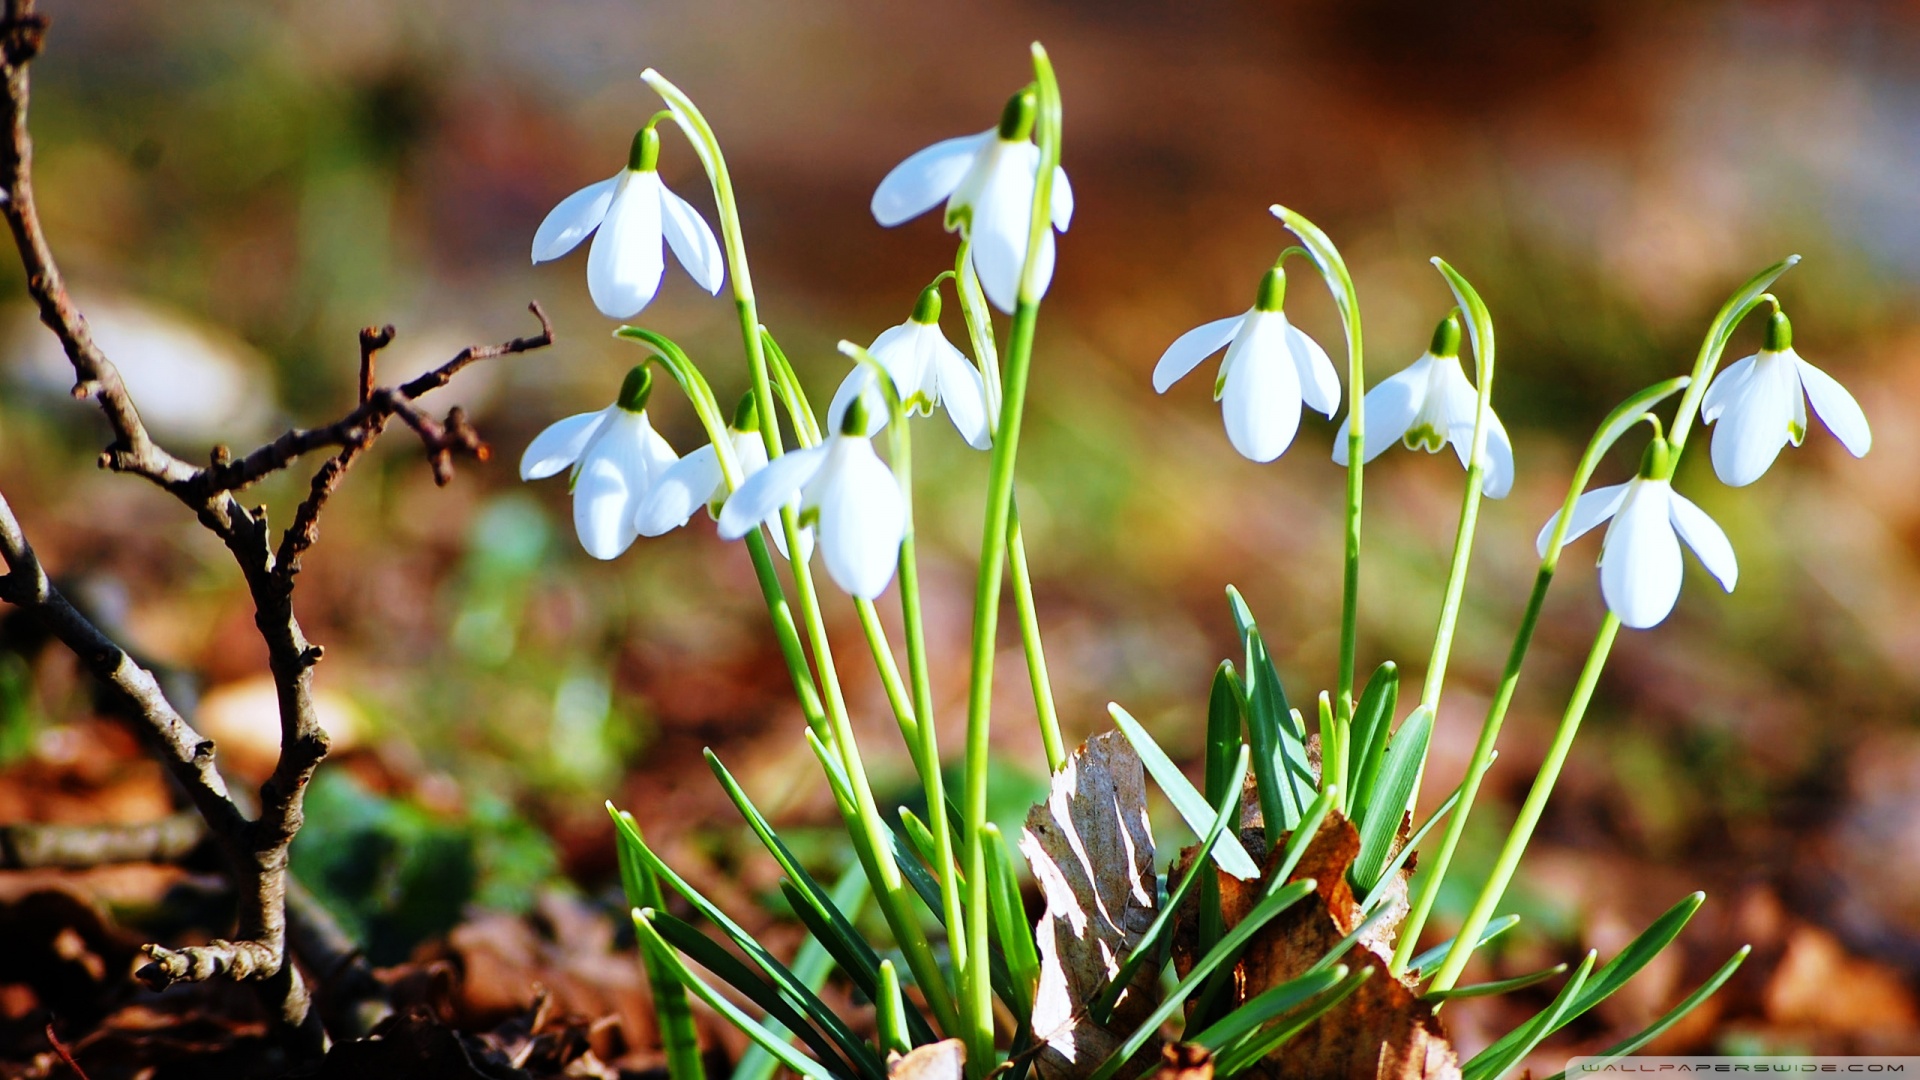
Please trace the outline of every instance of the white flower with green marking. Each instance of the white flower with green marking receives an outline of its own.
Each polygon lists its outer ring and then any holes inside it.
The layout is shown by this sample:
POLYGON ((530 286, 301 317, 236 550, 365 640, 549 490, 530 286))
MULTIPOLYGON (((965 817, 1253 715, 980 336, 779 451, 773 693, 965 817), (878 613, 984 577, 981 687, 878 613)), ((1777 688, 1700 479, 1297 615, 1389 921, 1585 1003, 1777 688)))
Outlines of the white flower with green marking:
POLYGON ((1791 324, 1784 313, 1776 310, 1769 319, 1762 350, 1723 369, 1713 380, 1702 401, 1701 420, 1716 425, 1711 444, 1711 457, 1717 477, 1730 486, 1746 486, 1765 473, 1787 442, 1800 445, 1808 430, 1808 403, 1844 447, 1857 458, 1871 450, 1872 434, 1861 407, 1838 381, 1799 357, 1791 345, 1791 324))
MULTIPOLYGON (((1663 622, 1677 602, 1683 574, 1682 540, 1728 593, 1735 587, 1738 571, 1736 556, 1723 530, 1701 508, 1672 489, 1671 480, 1662 476, 1667 470, 1668 444, 1658 437, 1648 447, 1639 475, 1629 482, 1584 492, 1576 501, 1562 543, 1570 543, 1603 522, 1611 521, 1603 540, 1599 565, 1603 600, 1624 626, 1641 630, 1663 622)), ((1539 533, 1536 546, 1543 559, 1560 515, 1557 511, 1539 533)))
MULTIPOLYGON (((1370 462, 1398 441, 1410 448, 1434 453, 1451 443, 1463 467, 1468 464, 1477 408, 1477 392, 1464 373, 1459 354, 1462 331, 1457 315, 1451 314, 1437 326, 1429 350, 1416 361, 1367 392, 1364 399, 1364 461, 1370 462)), ((1510 492, 1514 474, 1513 448, 1504 426, 1489 409, 1482 492, 1490 498, 1502 498, 1510 492)), ((1351 418, 1343 422, 1334 440, 1333 461, 1346 466, 1351 418)))
MULTIPOLYGON (((663 473, 637 509, 636 526, 640 535, 651 537, 662 535, 686 524, 696 510, 703 505, 717 519, 728 498, 724 472, 715 445, 708 443, 681 458, 663 473)), ((728 444, 741 471, 743 483, 768 465, 768 456, 752 392, 743 397, 727 430, 728 444)), ((789 555, 778 508, 762 521, 782 556, 789 555)), ((803 528, 799 533, 802 563, 810 558, 812 547, 811 529, 803 528)))
POLYGON ((651 391, 651 374, 643 365, 628 373, 616 402, 601 410, 567 417, 546 428, 529 444, 519 465, 522 480, 543 479, 569 467, 576 533, 586 552, 597 559, 612 559, 623 553, 639 535, 636 520, 639 506, 678 458, 671 446, 652 428, 644 410, 651 391))
MULTIPOLYGON (((1018 298, 1020 277, 1026 257, 1040 157, 1040 148, 1031 141, 1036 105, 1031 89, 1011 98, 996 129, 938 142, 909 156, 885 176, 871 199, 871 211, 880 225, 892 227, 921 215, 945 199, 945 227, 950 231, 963 230, 970 241, 970 261, 989 300, 1002 311, 1012 313, 1018 298)), ((1049 204, 1051 229, 1044 230, 1036 261, 1037 298, 1047 290, 1055 260, 1055 231, 1066 232, 1073 212, 1073 193, 1063 168, 1055 167, 1049 204)))
POLYGON ((1159 360, 1153 374, 1153 387, 1161 394, 1222 347, 1227 350, 1215 383, 1215 399, 1220 401, 1229 441, 1239 453, 1256 462, 1270 462, 1282 454, 1296 436, 1303 405, 1331 417, 1339 406, 1341 388, 1337 372, 1323 348, 1288 322, 1283 312, 1285 275, 1277 266, 1264 275, 1255 306, 1245 314, 1207 323, 1182 335, 1170 345, 1159 360))
POLYGON ((724 259, 714 234, 697 210, 666 187, 656 171, 659 146, 658 134, 650 125, 635 136, 627 167, 614 177, 581 189, 560 202, 539 225, 532 246, 532 262, 538 264, 570 253, 589 233, 595 234, 588 257, 588 289, 597 308, 610 318, 627 319, 644 309, 657 293, 665 268, 664 250, 669 246, 695 282, 710 293, 717 293, 724 277, 724 259))
MULTIPOLYGON (((936 285, 923 290, 911 319, 879 334, 867 351, 890 376, 905 413, 931 414, 935 407, 944 407, 958 432, 975 449, 988 449, 993 441, 983 379, 978 369, 945 337, 938 326, 942 306, 936 285)), ((868 417, 866 435, 872 436, 885 426, 889 414, 870 367, 857 365, 843 380, 827 410, 829 427, 838 431, 848 407, 856 395, 864 400, 868 417)))
POLYGON ((882 594, 893 575, 907 527, 906 502, 894 474, 874 451, 865 431, 867 420, 865 402, 857 395, 846 411, 841 426, 823 445, 787 452, 754 474, 726 501, 719 518, 719 534, 726 539, 738 539, 797 497, 802 521, 817 527, 817 543, 833 581, 854 597, 871 600, 882 594))

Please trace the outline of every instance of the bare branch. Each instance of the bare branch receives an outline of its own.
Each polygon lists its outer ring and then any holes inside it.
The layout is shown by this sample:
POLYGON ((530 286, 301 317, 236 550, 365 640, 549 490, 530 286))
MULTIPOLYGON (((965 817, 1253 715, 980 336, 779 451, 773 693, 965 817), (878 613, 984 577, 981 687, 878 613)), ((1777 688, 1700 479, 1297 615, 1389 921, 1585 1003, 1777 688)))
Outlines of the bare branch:
POLYGON ((0 826, 0 870, 51 868, 79 869, 119 863, 171 863, 185 858, 207 838, 207 826, 198 813, 187 811, 152 821, 128 824, 69 825, 50 824, 16 824, 0 826))

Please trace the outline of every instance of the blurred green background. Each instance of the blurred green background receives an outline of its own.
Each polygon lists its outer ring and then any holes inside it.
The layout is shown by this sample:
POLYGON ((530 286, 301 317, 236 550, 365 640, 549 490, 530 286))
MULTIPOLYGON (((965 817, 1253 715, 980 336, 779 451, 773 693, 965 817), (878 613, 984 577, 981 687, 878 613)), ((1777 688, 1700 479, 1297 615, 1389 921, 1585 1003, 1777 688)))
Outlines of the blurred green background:
MULTIPOLYGON (((48 0, 55 29, 35 70, 38 185, 48 232, 79 300, 169 446, 188 459, 342 413, 353 396, 357 327, 395 323, 385 381, 531 329, 529 298, 555 316, 556 347, 469 370, 433 405, 466 404, 496 453, 440 490, 399 431, 334 499, 297 594, 341 752, 317 792, 299 864, 391 960, 458 917, 461 902, 522 906, 548 874, 600 890, 613 869, 603 798, 629 805, 670 854, 745 903, 768 882, 737 866, 732 812, 698 757, 712 745, 771 814, 800 828, 832 819, 744 555, 705 521, 597 564, 573 542, 564 483, 519 484, 513 466, 529 438, 555 417, 604 405, 638 355, 587 302, 583 254, 530 268, 533 227, 561 196, 614 172, 655 103, 637 76, 653 65, 701 102, 733 164, 762 313, 823 402, 845 369, 832 346, 897 324, 952 251, 934 217, 882 231, 866 203, 885 170, 929 141, 983 129, 1026 77, 1026 42, 1046 42, 1065 88, 1065 155, 1079 202, 1042 320, 1019 490, 1056 688, 1072 737, 1103 729, 1108 699, 1153 722, 1171 750, 1197 751, 1211 669, 1236 648, 1222 588, 1237 583, 1264 622, 1296 703, 1332 682, 1337 655, 1340 471, 1327 462, 1332 425, 1310 415, 1287 457, 1256 467, 1231 452, 1202 378, 1156 398, 1147 377, 1163 346, 1194 324, 1242 310, 1285 237, 1265 207, 1280 200, 1317 220, 1344 249, 1360 290, 1374 379, 1415 358, 1450 297, 1425 260, 1440 253, 1478 285, 1500 330, 1498 409, 1515 437, 1520 475, 1512 497, 1487 506, 1432 770, 1458 777, 1533 575, 1532 543, 1593 424, 1629 391, 1686 369, 1715 306, 1749 274, 1793 251, 1807 260, 1779 284, 1802 354, 1851 387, 1876 427, 1873 454, 1856 463, 1820 428, 1751 489, 1725 489, 1696 453, 1678 483, 1729 530, 1742 567, 1731 597, 1692 567, 1677 613, 1656 631, 1625 633, 1514 900, 1536 923, 1495 965, 1592 944, 1608 952, 1686 890, 1707 887, 1711 904, 1662 983, 1618 1008, 1653 1013, 1743 940, 1761 950, 1692 1036, 1727 1047, 1890 1046, 1920 967, 1920 440, 1907 418, 1920 387, 1920 11, 1898 4, 1310 0, 1276 4, 499 2, 48 0), (1786 975, 1812 963, 1827 985, 1877 988, 1866 1004, 1799 992, 1786 975), (410 879, 449 889, 418 912, 410 879)), ((240 777, 261 766, 263 656, 225 553, 162 495, 92 467, 105 430, 20 300, 6 329, 0 431, 5 491, 54 570, 94 587, 144 653, 199 677, 202 719, 240 777)), ((1455 460, 1394 451, 1368 472, 1361 662, 1421 676, 1458 508, 1455 460)), ((918 426, 920 533, 943 735, 957 737, 985 461, 936 421, 918 426)), ((1600 613, 1589 539, 1566 557, 1490 785, 1511 803, 1529 781, 1600 613)), ((730 310, 670 267, 661 297, 637 321, 684 342, 728 401, 746 381, 730 310)), ((998 702, 1007 816, 1018 818, 1042 766, 1016 638, 1006 637, 998 702)), ((895 782, 909 769, 848 607, 834 604, 837 640, 870 762, 895 782)), ((1296 276, 1288 313, 1337 353, 1338 329, 1325 291, 1296 276)), ((662 175, 710 215, 696 160, 669 132, 662 175)), ((704 441, 684 404, 659 394, 654 420, 682 452, 704 441)), ((1460 866, 1485 865, 1510 810, 1482 811, 1460 866)), ((259 494, 283 522, 305 480, 282 478, 259 494)), ((27 703, 10 723, 59 727, 59 710, 27 703)), ((1469 1045, 1496 1012, 1449 1011, 1469 1045)), ((23 297, 16 262, 0 259, 0 295, 23 297)), ((1435 931, 1448 934, 1467 897, 1448 896, 1435 931)), ((0 752, 32 754, 33 736, 7 735, 0 752)), ((1599 479, 1628 475, 1629 449, 1599 479)))

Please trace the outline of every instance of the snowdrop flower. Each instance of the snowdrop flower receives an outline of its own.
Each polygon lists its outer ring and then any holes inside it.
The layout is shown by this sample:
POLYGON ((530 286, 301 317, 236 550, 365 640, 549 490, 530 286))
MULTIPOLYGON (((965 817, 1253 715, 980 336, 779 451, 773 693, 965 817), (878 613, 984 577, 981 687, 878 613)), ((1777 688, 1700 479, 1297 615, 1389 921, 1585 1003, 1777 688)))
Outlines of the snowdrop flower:
MULTIPOLYGON (((945 199, 945 226, 950 232, 964 228, 970 242, 969 257, 988 299, 1002 311, 1012 313, 1018 298, 1019 282, 1026 255, 1040 150, 1031 140, 1037 99, 1030 89, 1015 95, 1007 105, 997 129, 938 142, 909 156, 884 177, 871 199, 872 214, 882 226, 892 227, 919 216, 945 199)), ((1043 295, 1051 278, 1055 256, 1055 231, 1066 232, 1073 212, 1073 194, 1064 170, 1056 166, 1050 199, 1051 230, 1045 230, 1037 256, 1037 287, 1043 295)))
MULTIPOLYGON (((1375 386, 1364 398, 1364 461, 1370 462, 1399 440, 1407 447, 1435 453, 1451 442, 1464 468, 1468 463, 1477 407, 1477 392, 1463 372, 1459 354, 1462 330, 1457 314, 1451 314, 1437 326, 1428 351, 1406 368, 1375 386)), ((1489 410, 1483 494, 1498 499, 1510 493, 1514 472, 1511 440, 1498 418, 1489 410)), ((1346 466, 1351 417, 1342 424, 1334 440, 1333 461, 1346 466)))
POLYGON ((862 599, 874 599, 884 591, 893 574, 907 526, 906 506, 896 478, 874 451, 865 432, 868 421, 865 403, 858 395, 848 407, 839 430, 822 445, 785 453, 749 478, 726 502, 719 517, 719 534, 726 539, 738 539, 798 495, 802 519, 818 526, 818 542, 830 576, 845 592, 862 599))
POLYGON ((579 190, 560 202, 541 223, 532 242, 532 261, 536 264, 564 256, 597 229, 588 258, 588 289, 597 308, 610 318, 626 319, 640 312, 655 296, 664 272, 663 244, 670 247, 695 282, 710 293, 718 293, 725 271, 720 247, 707 223, 692 206, 666 188, 656 170, 660 137, 650 124, 635 135, 627 167, 614 177, 579 190))
MULTIPOLYGON (((664 471, 637 509, 636 526, 640 536, 659 536, 685 525, 694 511, 704 503, 710 515, 717 518, 729 496, 716 447, 711 442, 687 454, 664 471)), ((741 400, 727 429, 728 442, 745 481, 769 464, 766 446, 759 429, 758 409, 751 390, 741 400)), ((789 555, 778 507, 763 522, 783 557, 789 555)), ((811 529, 800 530, 801 562, 809 560, 812 549, 811 529)))
POLYGON ((546 428, 530 443, 520 462, 522 480, 543 479, 571 466, 570 480, 577 536, 586 552, 597 559, 613 559, 625 551, 637 537, 636 511, 644 499, 678 458, 672 448, 651 426, 644 410, 651 391, 651 373, 643 365, 629 371, 615 403, 601 410, 567 417, 546 428))
MULTIPOLYGON (((1657 436, 1649 446, 1638 476, 1627 483, 1591 490, 1578 497, 1563 541, 1568 543, 1610 518, 1599 561, 1602 595, 1608 607, 1628 628, 1650 628, 1664 620, 1676 604, 1683 576, 1680 544, 1683 540, 1728 593, 1735 587, 1738 569, 1734 552, 1724 532, 1701 508, 1673 490, 1670 480, 1659 478, 1667 472, 1668 444, 1657 436)), ((1556 513, 1539 534, 1536 547, 1543 558, 1560 514, 1556 513)))
POLYGON ((1870 450, 1872 438, 1867 420, 1854 398, 1834 378, 1800 358, 1792 348, 1790 321, 1777 309, 1769 318, 1762 350, 1727 367, 1713 380, 1702 401, 1702 421, 1718 424, 1711 442, 1711 457, 1717 476, 1729 486, 1746 486, 1764 474, 1788 441, 1800 446, 1807 431, 1807 402, 1850 453, 1860 458, 1870 450))
MULTIPOLYGON (((926 416, 942 404, 963 438, 976 449, 987 449, 992 443, 982 374, 943 334, 938 326, 941 304, 937 283, 922 292, 910 320, 880 333, 867 351, 890 375, 905 412, 919 411, 926 416)), ((888 412, 870 367, 858 364, 843 381, 828 408, 829 426, 838 431, 850 402, 858 395, 864 400, 868 417, 865 435, 870 437, 887 424, 888 412)))
POLYGON ((1285 275, 1277 266, 1264 276, 1254 308, 1245 314, 1207 323, 1182 335, 1169 346, 1156 365, 1152 384, 1160 394, 1222 347, 1227 351, 1215 383, 1215 399, 1220 401, 1229 441, 1242 456, 1257 462, 1271 462, 1283 453, 1296 435, 1303 404, 1331 417, 1338 408, 1341 390, 1337 373, 1323 348, 1287 321, 1283 311, 1285 275))

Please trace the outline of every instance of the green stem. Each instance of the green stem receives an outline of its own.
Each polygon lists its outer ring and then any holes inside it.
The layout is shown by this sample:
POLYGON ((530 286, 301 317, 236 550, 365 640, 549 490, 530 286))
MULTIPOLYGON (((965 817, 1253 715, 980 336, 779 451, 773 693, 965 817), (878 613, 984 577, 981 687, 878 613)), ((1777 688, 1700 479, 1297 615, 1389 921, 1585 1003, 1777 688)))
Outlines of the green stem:
POLYGON ((919 714, 899 670, 884 628, 872 601, 855 598, 854 605, 891 709, 906 745, 911 749, 919 743, 919 714))
POLYGON ((1492 917, 1494 907, 1500 902, 1539 821, 1573 743, 1620 626, 1619 618, 1610 611, 1601 623, 1566 710, 1533 785, 1502 848, 1489 879, 1482 888, 1446 960, 1431 986, 1436 992, 1453 989, 1472 954, 1472 947, 1492 917))
POLYGON ((968 963, 962 977, 963 1038, 967 1046, 967 1075, 983 1079, 996 1065, 992 992, 987 961, 992 917, 986 865, 987 786, 990 768, 990 718, 999 603, 1011 517, 1014 472, 1039 304, 1038 251, 1051 224, 1050 211, 1054 172, 1060 157, 1061 117, 1059 90, 1045 52, 1037 43, 1032 47, 1039 108, 1034 133, 1039 150, 1026 251, 1009 342, 991 463, 973 622, 963 801, 968 921, 966 926, 968 963))
MULTIPOLYGON (((880 815, 856 747, 808 563, 792 564, 796 595, 825 699, 828 725, 854 794, 857 822, 850 832, 881 909, 929 1003, 944 1028, 957 1028, 959 1017, 940 968, 917 916, 916 903, 893 858, 887 827, 880 815)), ((706 168, 716 200, 724 246, 762 434, 770 461, 782 452, 777 417, 737 205, 725 159, 711 127, 690 98, 651 68, 641 76, 666 102, 706 168)), ((794 509, 787 505, 780 514, 790 552, 799 553, 799 529, 794 509)))
POLYGON ((1066 765, 1067 755, 1055 705, 1042 641, 1018 510, 1017 503, 1010 509, 1008 544, 1009 569, 1021 636, 1040 730, 1050 772, 1058 772, 1066 765))

